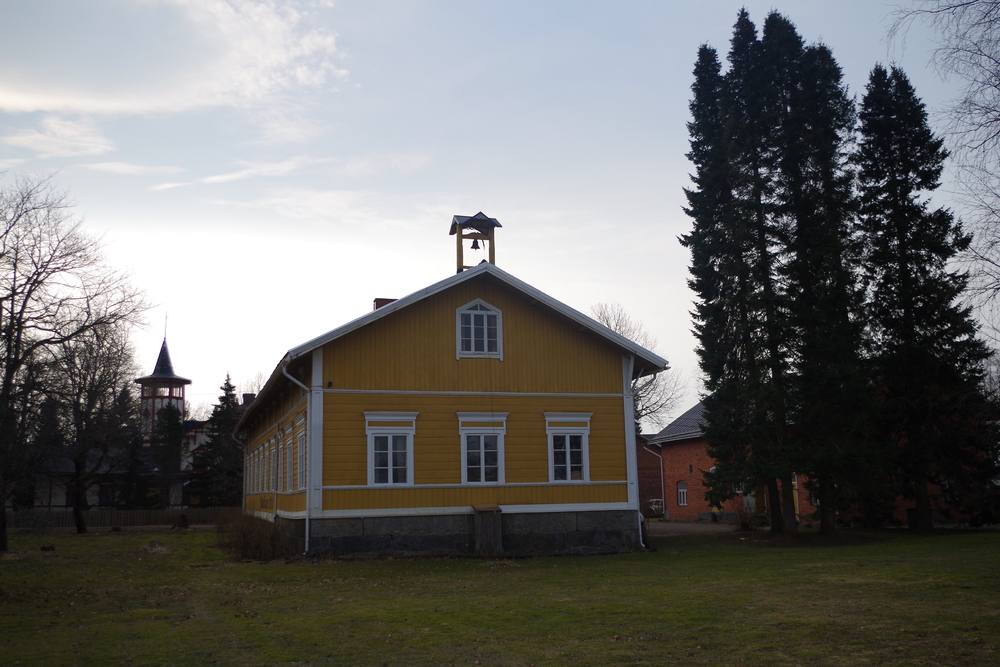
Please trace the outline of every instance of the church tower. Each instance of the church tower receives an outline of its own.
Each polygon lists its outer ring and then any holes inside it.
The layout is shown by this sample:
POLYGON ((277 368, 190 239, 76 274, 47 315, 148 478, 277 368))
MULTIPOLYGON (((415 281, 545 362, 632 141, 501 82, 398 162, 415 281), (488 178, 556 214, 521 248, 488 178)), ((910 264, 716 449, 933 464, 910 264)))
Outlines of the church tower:
POLYGON ((151 375, 134 380, 141 388, 140 409, 142 440, 144 446, 150 446, 155 428, 157 415, 166 405, 172 404, 178 411, 183 421, 185 414, 185 386, 191 384, 191 380, 179 376, 174 373, 168 350, 166 339, 164 338, 155 367, 151 375))

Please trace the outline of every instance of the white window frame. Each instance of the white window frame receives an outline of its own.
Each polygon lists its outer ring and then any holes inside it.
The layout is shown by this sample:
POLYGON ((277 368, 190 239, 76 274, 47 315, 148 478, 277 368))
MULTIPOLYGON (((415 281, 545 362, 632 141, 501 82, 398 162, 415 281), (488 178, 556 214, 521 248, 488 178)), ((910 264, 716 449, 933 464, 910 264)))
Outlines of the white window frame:
POLYGON ((473 485, 496 485, 505 483, 505 452, 504 444, 506 429, 506 420, 509 413, 487 412, 457 412, 459 426, 461 461, 461 483, 473 485), (497 481, 468 481, 468 459, 467 436, 483 436, 486 435, 497 435, 497 481))
POLYGON ((293 490, 294 479, 293 475, 294 471, 294 447, 293 430, 291 426, 285 428, 286 457, 285 458, 286 467, 285 474, 285 491, 289 492, 293 490))
POLYGON ((285 445, 283 440, 279 434, 277 442, 276 453, 275 486, 275 491, 280 493, 284 491, 283 485, 284 477, 284 451, 285 445))
POLYGON ((590 422, 593 413, 567 413, 545 412, 548 458, 549 482, 562 484, 569 483, 581 483, 590 481, 589 447, 590 422), (567 479, 556 479, 556 465, 555 461, 554 436, 571 436, 576 435, 581 435, 582 479, 578 480, 571 479, 571 463, 567 458, 567 479))
POLYGON ((368 475, 368 485, 381 488, 386 487, 402 487, 414 485, 414 449, 416 418, 419 412, 397 412, 365 411, 368 457, 367 471, 368 475), (406 435, 406 481, 398 482, 389 481, 375 483, 375 438, 379 436, 389 436, 391 442, 394 435, 406 435), (379 425, 372 425, 375 421, 379 425))
POLYGON ((271 446, 267 453, 268 454, 267 477, 267 490, 273 492, 278 484, 278 456, 277 452, 278 448, 277 443, 274 438, 271 438, 271 446))
POLYGON ((678 481, 677 484, 677 500, 678 506, 684 507, 688 505, 688 494, 687 485, 686 481, 678 481))
POLYGON ((298 433, 297 442, 298 440, 298 463, 299 467, 298 474, 298 488, 303 490, 306 486, 306 446, 307 440, 306 429, 302 428, 298 433))
MULTIPOLYGON (((477 299, 462 306, 456 310, 456 359, 469 358, 495 358, 503 361, 503 338, 502 311, 482 299, 477 299), (497 321, 497 347, 496 351, 485 350, 481 352, 462 350, 462 314, 483 314, 487 311, 479 310, 479 306, 496 315, 497 321)), ((488 339, 484 339, 484 348, 487 347, 486 343, 488 339)), ((474 348, 475 336, 472 339, 474 348)))

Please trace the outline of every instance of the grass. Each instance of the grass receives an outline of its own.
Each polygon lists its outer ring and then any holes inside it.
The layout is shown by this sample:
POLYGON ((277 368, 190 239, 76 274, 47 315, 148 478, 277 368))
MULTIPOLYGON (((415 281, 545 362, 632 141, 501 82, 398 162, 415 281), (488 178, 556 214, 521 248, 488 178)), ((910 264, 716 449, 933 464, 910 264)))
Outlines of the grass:
POLYGON ((764 534, 725 533, 654 539, 657 552, 612 556, 500 560, 448 559, 235 563, 217 547, 218 535, 207 530, 136 531, 11 535, 12 549, 0 562, 0 664, 49 665, 551 665, 1000 665, 1000 532, 850 533, 824 541, 814 534, 794 543, 764 534))

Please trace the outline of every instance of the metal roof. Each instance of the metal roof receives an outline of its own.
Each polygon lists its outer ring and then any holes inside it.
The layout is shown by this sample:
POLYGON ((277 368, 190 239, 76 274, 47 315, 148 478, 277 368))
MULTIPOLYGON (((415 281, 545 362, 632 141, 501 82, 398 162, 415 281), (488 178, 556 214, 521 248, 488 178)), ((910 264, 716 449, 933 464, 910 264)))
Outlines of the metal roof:
POLYGON ((464 229, 473 228, 484 233, 489 227, 503 227, 497 219, 488 217, 481 211, 473 216, 467 216, 455 215, 452 220, 449 235, 455 235, 458 229, 464 229))
POLYGON ((292 360, 370 323, 456 285, 484 274, 491 275, 517 290, 546 305, 561 314, 637 356, 641 362, 637 364, 637 370, 643 370, 639 376, 652 374, 670 368, 667 360, 613 331, 595 320, 540 291, 488 262, 483 262, 476 266, 397 300, 288 351, 287 358, 292 360))
POLYGON ((281 369, 283 365, 312 352, 313 350, 404 308, 461 283, 485 274, 494 277, 538 302, 545 305, 578 324, 632 354, 636 356, 635 377, 641 377, 669 369, 669 362, 665 359, 615 332, 597 321, 527 284, 492 264, 484 261, 477 266, 452 276, 370 312, 358 318, 289 350, 276 367, 254 401, 243 414, 237 428, 241 427, 257 402, 263 398, 282 375, 281 369))
POLYGON ((688 439, 702 436, 704 424, 704 405, 699 402, 662 429, 659 433, 649 439, 650 444, 657 444, 688 439))

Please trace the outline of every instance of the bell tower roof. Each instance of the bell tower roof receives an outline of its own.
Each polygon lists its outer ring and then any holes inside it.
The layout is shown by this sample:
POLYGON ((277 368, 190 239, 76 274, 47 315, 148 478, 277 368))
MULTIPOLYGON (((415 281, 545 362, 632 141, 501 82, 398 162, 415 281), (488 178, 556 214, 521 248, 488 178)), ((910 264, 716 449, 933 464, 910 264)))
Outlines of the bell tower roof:
POLYGON ((164 338, 154 369, 151 375, 141 378, 136 379, 135 382, 142 384, 143 382, 157 380, 166 380, 181 384, 191 384, 191 380, 176 375, 173 369, 167 345, 166 339, 164 338))

